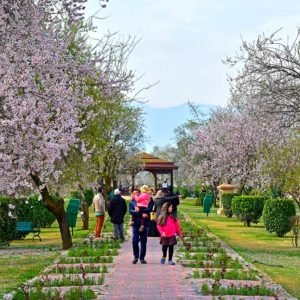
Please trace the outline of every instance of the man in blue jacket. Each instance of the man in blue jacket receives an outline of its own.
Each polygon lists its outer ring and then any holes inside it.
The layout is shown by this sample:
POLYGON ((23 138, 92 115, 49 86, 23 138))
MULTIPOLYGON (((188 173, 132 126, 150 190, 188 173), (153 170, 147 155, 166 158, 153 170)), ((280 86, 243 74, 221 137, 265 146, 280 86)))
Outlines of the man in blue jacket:
POLYGON ((139 259, 142 264, 148 264, 145 260, 147 243, 147 237, 149 225, 149 215, 152 208, 148 207, 145 212, 143 209, 143 213, 140 212, 138 207, 137 206, 137 202, 133 199, 132 199, 129 205, 129 211, 132 216, 134 216, 134 222, 132 226, 132 242, 134 259, 133 259, 132 263, 135 264, 137 263, 139 259), (144 227, 145 229, 141 232, 140 233, 139 229, 141 225, 141 217, 145 218, 144 221, 144 227), (139 241, 140 243, 140 248, 139 245, 139 241))

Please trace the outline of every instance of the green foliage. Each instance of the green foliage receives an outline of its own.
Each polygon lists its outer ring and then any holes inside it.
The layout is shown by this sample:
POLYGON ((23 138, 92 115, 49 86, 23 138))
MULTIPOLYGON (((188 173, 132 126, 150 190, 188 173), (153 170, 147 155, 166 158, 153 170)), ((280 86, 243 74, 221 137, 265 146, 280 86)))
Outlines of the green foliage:
POLYGON ((95 293, 90 289, 74 288, 71 290, 66 291, 62 297, 61 291, 57 289, 47 290, 43 291, 41 287, 38 287, 34 290, 29 291, 31 292, 26 293, 27 295, 25 296, 25 292, 22 290, 18 290, 13 299, 16 300, 23 300, 27 299, 36 300, 46 300, 50 299, 57 300, 61 299, 66 300, 77 300, 84 299, 86 300, 91 299, 95 299, 96 297, 95 293))
POLYGON ((198 206, 202 206, 203 204, 203 200, 206 193, 206 192, 202 190, 204 190, 202 185, 196 185, 195 188, 194 193, 197 199, 196 200, 195 205, 198 206))
POLYGON ((222 196, 222 203, 224 210, 224 212, 226 216, 231 218, 233 214, 232 209, 232 201, 233 197, 238 196, 237 194, 233 193, 223 193, 222 196))
POLYGON ((16 225, 15 213, 15 209, 11 209, 9 208, 9 204, 11 204, 10 200, 8 197, 0 196, 0 246, 9 244, 9 242, 15 238, 16 233, 15 229, 16 225))
MULTIPOLYGON (((18 239, 22 238, 27 235, 24 233, 16 233, 15 227, 17 221, 31 221, 36 226, 45 227, 49 227, 54 222, 55 218, 54 214, 48 211, 41 200, 39 200, 39 195, 31 195, 33 196, 17 198, 4 196, 0 196, 0 242, 4 244, 14 239, 18 239), (13 210, 9 208, 9 204, 14 206, 13 210), (9 214, 12 216, 10 218, 9 214)), ((51 196, 54 201, 60 198, 52 194, 51 196)))
MULTIPOLYGON (((93 201, 94 193, 93 189, 85 189, 83 192, 86 202, 87 201, 89 207, 91 205, 93 201)), ((82 195, 80 191, 78 190, 74 191, 72 191, 71 194, 71 198, 74 198, 82 200, 82 195)))
POLYGON ((266 197, 264 196, 252 196, 243 195, 239 196, 235 196, 232 200, 232 206, 231 204, 233 214, 237 216, 239 220, 243 221, 249 227, 251 222, 256 223, 258 223, 263 211, 264 204, 266 197))
POLYGON ((188 188, 189 187, 184 186, 180 186, 179 188, 178 186, 176 190, 179 192, 183 199, 191 196, 191 194, 188 188))
MULTIPOLYGON (((13 202, 16 206, 16 213, 18 221, 32 221, 35 226, 39 226, 45 228, 50 226, 54 222, 55 218, 54 214, 47 210, 42 201, 38 195, 33 195, 29 197, 16 198, 12 199, 13 202)), ((59 199, 59 197, 51 194, 51 198, 55 201, 59 199)))
POLYGON ((93 201, 94 193, 93 189, 85 189, 84 191, 84 195, 86 200, 88 204, 89 207, 91 205, 93 201))
POLYGON ((265 157, 265 166, 263 170, 263 174, 271 177, 273 181, 272 193, 274 194, 274 198, 281 198, 285 194, 290 195, 300 208, 300 166, 299 162, 300 158, 300 146, 299 131, 296 130, 292 136, 289 136, 289 138, 284 146, 275 147, 271 150, 266 150, 265 157))
POLYGON ((266 229, 270 232, 276 232, 277 236, 282 237, 292 229, 292 225, 290 221, 290 217, 295 216, 296 213, 295 206, 292 200, 284 199, 271 199, 266 201, 265 206, 263 212, 263 218, 266 229))
POLYGON ((201 185, 197 184, 194 189, 194 193, 197 198, 200 198, 201 192, 201 185))

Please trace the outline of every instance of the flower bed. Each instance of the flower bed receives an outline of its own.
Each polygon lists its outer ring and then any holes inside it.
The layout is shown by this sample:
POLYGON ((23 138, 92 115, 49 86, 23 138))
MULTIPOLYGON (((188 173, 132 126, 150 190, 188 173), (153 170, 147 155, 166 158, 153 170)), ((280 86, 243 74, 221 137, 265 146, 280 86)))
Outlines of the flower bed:
POLYGON ((43 275, 38 276, 25 284, 14 294, 13 299, 36 299, 40 300, 47 299, 61 300, 66 299, 95 299, 103 292, 102 287, 105 279, 105 275, 110 271, 110 266, 113 262, 113 258, 117 255, 121 245, 121 241, 113 241, 109 238, 104 238, 100 240, 95 240, 91 237, 86 239, 59 257, 54 265, 50 266, 45 270, 43 275))
POLYGON ((188 222, 183 218, 181 218, 181 226, 184 233, 184 242, 179 246, 178 255, 178 260, 184 267, 191 268, 190 279, 193 284, 201 295, 213 297, 217 296, 223 299, 231 299, 232 295, 236 296, 238 300, 250 296, 265 297, 269 299, 276 299, 282 295, 270 285, 265 285, 258 271, 250 268, 243 260, 233 255, 224 248, 221 242, 210 236, 207 229, 194 226, 192 222, 188 222))

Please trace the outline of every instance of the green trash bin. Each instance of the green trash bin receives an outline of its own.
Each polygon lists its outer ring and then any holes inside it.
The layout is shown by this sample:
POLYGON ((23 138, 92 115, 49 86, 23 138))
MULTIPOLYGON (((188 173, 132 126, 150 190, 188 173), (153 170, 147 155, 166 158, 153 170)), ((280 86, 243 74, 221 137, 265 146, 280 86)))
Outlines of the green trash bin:
POLYGON ((70 199, 69 202, 68 206, 71 206, 69 205, 74 206, 78 206, 79 209, 80 205, 80 199, 70 199))
POLYGON ((77 226, 76 225, 77 217, 80 206, 80 200, 78 199, 70 199, 69 203, 66 210, 68 226, 72 228, 72 237, 73 235, 73 228, 77 226))
POLYGON ((203 201, 203 212, 207 214, 207 217, 210 212, 211 207, 213 202, 213 195, 211 194, 205 194, 203 201))

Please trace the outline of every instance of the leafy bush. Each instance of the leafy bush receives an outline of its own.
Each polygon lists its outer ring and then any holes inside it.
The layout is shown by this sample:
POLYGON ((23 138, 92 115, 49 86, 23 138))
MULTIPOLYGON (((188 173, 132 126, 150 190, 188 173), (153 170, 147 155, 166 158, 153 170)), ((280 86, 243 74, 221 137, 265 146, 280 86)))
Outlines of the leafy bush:
MULTIPOLYGON (((0 196, 0 243, 7 243, 14 239, 19 239, 24 237, 27 235, 24 233, 16 232, 15 228, 17 221, 31 221, 35 226, 46 227, 50 227, 53 222, 54 222, 55 218, 54 214, 47 210, 42 201, 40 201, 38 195, 33 195, 28 197, 23 197, 17 198, 4 196, 0 196)), ((57 197, 53 195, 50 196, 55 200, 57 197)))
POLYGON ((258 223, 263 211, 264 203, 267 197, 263 196, 252 196, 243 195, 239 196, 235 196, 232 200, 232 206, 231 204, 233 214, 237 216, 239 220, 243 221, 249 227, 251 222, 256 223, 258 223))
POLYGON ((266 201, 265 206, 263 212, 263 218, 266 229, 270 232, 274 232, 280 237, 284 236, 288 232, 292 229, 292 225, 290 221, 290 217, 295 216, 296 212, 294 203, 292 200, 284 199, 271 199, 266 201))
POLYGON ((85 189, 84 191, 84 195, 86 200, 88 204, 89 207, 93 202, 94 193, 93 189, 85 189))
POLYGON ((191 196, 191 194, 188 188, 189 187, 183 186, 181 187, 177 187, 177 191, 179 192, 183 199, 191 196))
POLYGON ((223 193, 222 196, 222 204, 224 209, 224 213, 227 217, 231 218, 233 214, 232 209, 232 201, 233 197, 234 197, 238 195, 234 193, 223 193))
POLYGON ((195 205, 198 206, 202 206, 203 204, 203 200, 206 193, 204 188, 202 187, 204 186, 197 185, 194 192, 197 199, 196 200, 195 205))
POLYGON ((0 196, 0 246, 3 245, 8 245, 10 241, 14 239, 16 235, 16 229, 15 231, 16 226, 15 209, 14 205, 10 203, 10 197, 0 196))
MULTIPOLYGON (((47 210, 43 203, 40 199, 38 195, 31 195, 33 196, 12 199, 12 201, 16 206, 16 213, 18 221, 32 221, 35 226, 39 226, 44 228, 46 227, 50 227, 53 222, 54 222, 55 218, 54 214, 47 210)), ((51 196, 54 201, 58 197, 52 194, 51 196)))
MULTIPOLYGON (((89 207, 91 205, 93 201, 94 193, 93 189, 85 189, 83 192, 86 202, 87 201, 89 207)), ((81 192, 78 190, 74 191, 72 191, 71 194, 71 198, 74 198, 82 200, 81 198, 82 198, 81 192)))

